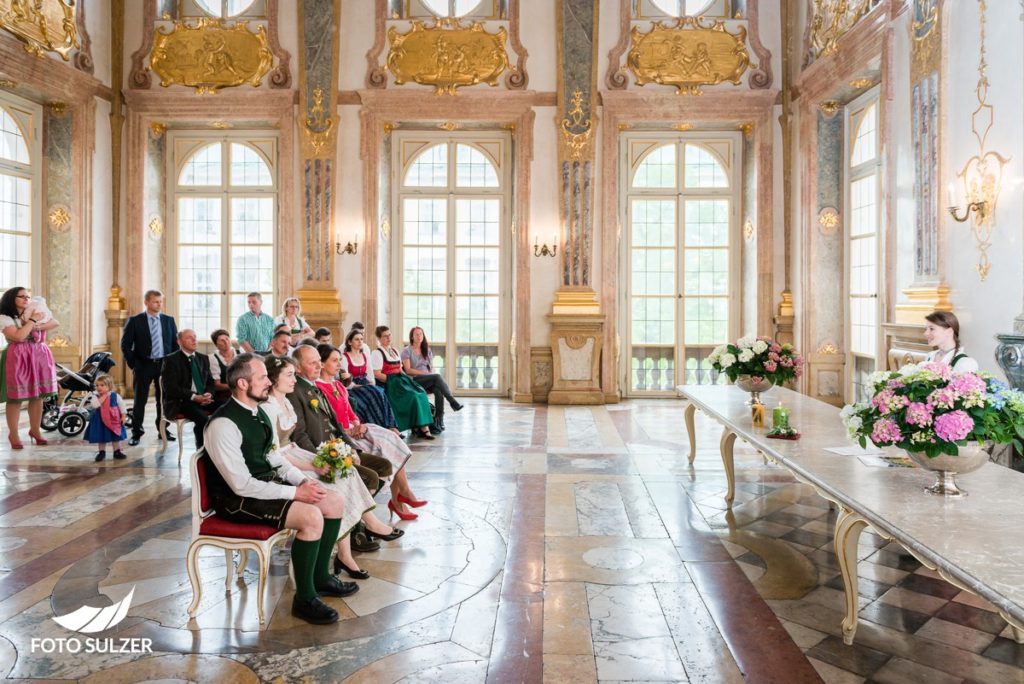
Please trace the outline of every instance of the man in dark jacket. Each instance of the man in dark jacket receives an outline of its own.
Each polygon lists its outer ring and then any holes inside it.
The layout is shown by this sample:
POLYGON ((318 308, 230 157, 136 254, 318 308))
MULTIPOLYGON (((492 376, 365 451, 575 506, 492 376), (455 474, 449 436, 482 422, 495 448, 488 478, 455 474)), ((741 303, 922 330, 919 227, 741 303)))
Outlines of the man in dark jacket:
POLYGON ((208 356, 197 352, 198 343, 196 333, 189 329, 183 329, 177 334, 178 350, 164 358, 161 375, 161 383, 163 387, 164 413, 172 421, 178 414, 183 415, 193 422, 197 449, 203 446, 203 432, 210 414, 221 404, 212 394, 213 380, 208 356))
MULTIPOLYGON (((132 436, 129 442, 130 446, 137 446, 144 431, 145 408, 148 401, 150 385, 155 385, 157 412, 156 423, 158 430, 162 419, 162 401, 160 379, 163 357, 177 350, 177 330, 174 318, 161 313, 164 295, 158 290, 150 290, 145 293, 145 311, 129 318, 125 325, 121 341, 121 349, 126 364, 133 372, 133 387, 134 395, 132 436)), ((168 433, 167 438, 172 441, 175 437, 168 433)))

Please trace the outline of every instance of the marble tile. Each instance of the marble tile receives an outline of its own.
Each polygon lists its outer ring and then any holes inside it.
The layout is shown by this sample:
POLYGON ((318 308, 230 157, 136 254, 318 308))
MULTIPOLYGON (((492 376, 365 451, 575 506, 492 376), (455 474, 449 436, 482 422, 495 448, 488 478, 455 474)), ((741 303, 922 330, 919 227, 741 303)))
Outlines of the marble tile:
POLYGON ((1018 644, 1014 640, 1002 637, 996 637, 990 646, 984 652, 985 657, 1008 665, 1021 670, 1020 681, 1024 681, 1024 645, 1018 644))
POLYGON ((825 684, 860 684, 865 682, 865 678, 822 661, 814 658, 808 658, 811 664, 818 673, 825 684))
POLYGON ((588 656, 592 661, 593 651, 591 629, 591 617, 588 605, 588 586, 577 582, 550 582, 545 584, 544 595, 544 656, 546 661, 551 655, 576 656, 588 656))
POLYGON ((861 619, 869 621, 908 633, 915 633, 923 625, 930 620, 930 616, 886 603, 879 601, 875 601, 859 610, 859 615, 861 619))
POLYGON ((893 658, 872 676, 872 681, 881 684, 905 684, 909 682, 918 682, 930 684, 958 684, 963 681, 962 679, 923 665, 899 658, 893 658))
POLYGON ((880 598, 882 602, 926 614, 933 615, 947 604, 946 599, 916 593, 899 587, 894 587, 883 594, 880 598))
POLYGON ((830 636, 806 652, 809 657, 819 660, 864 677, 869 677, 883 666, 889 660, 889 655, 856 642, 852 645, 846 646, 841 639, 830 636))
POLYGON ((638 640, 671 635, 653 586, 649 584, 630 586, 611 586, 588 584, 586 587, 593 642, 617 642, 625 640, 638 640))
POLYGON ((636 482, 619 483, 619 488, 633 534, 636 538, 668 538, 668 533, 661 521, 657 509, 646 488, 643 484, 638 481, 636 482))
POLYGON ((450 640, 484 659, 489 655, 492 641, 503 575, 499 574, 486 588, 460 604, 454 628, 450 640))
POLYGON ((916 636, 947 644, 954 647, 978 653, 982 652, 995 640, 995 635, 950 622, 937 618, 932 618, 915 632, 916 636))
POLYGON ((597 681, 596 664, 593 655, 583 656, 575 655, 545 654, 543 666, 543 684, 564 684, 568 682, 590 682, 597 681))
POLYGON ((546 488, 545 511, 545 536, 567 536, 574 537, 579 535, 579 526, 576 511, 575 486, 571 483, 551 482, 550 478, 546 488))
MULTIPOLYGON (((383 657, 359 669, 342 680, 346 684, 374 684, 383 681, 439 681, 438 672, 433 672, 434 668, 442 668, 446 665, 468 663, 487 663, 464 648, 448 641, 426 646, 422 646, 383 657), (427 673, 434 675, 434 679, 424 680, 423 676, 427 673)), ((477 679, 468 681, 482 681, 482 677, 477 679)))
POLYGON ((659 637, 611 642, 595 642, 594 647, 598 678, 602 680, 679 681, 687 681, 686 672, 680 660, 673 640, 669 637, 659 637))
POLYGON ((695 682, 739 683, 744 681, 743 675, 732 656, 727 643, 719 631, 700 594, 694 585, 658 583, 654 587, 666 621, 689 680, 695 682))
POLYGON ((919 593, 937 597, 947 600, 952 599, 962 591, 944 580, 927 577, 917 574, 910 574, 898 585, 902 588, 919 593))
POLYGON ((797 645, 799 647, 804 650, 810 649, 828 636, 827 634, 814 629, 788 620, 780 620, 783 627, 797 645))
POLYGON ((994 634, 1000 633, 1005 625, 1005 621, 997 614, 965 604, 956 602, 950 602, 934 613, 936 617, 958 624, 994 634))
POLYGON ((610 585, 641 584, 652 582, 689 582, 689 577, 670 540, 638 540, 619 537, 579 537, 575 538, 550 538, 546 540, 544 572, 546 582, 569 581, 579 581, 610 585), (628 572, 623 572, 622 565, 628 565, 628 572))
POLYGON ((633 532, 629 522, 622 496, 617 485, 612 483, 598 483, 582 482, 576 484, 574 488, 580 534, 587 536, 614 536, 633 537, 633 532))
POLYGON ((995 608, 989 601, 970 592, 966 591, 962 591, 952 600, 958 603, 961 603, 992 612, 996 612, 995 608))
MULTIPOLYGON (((859 595, 871 599, 877 599, 891 589, 891 585, 874 581, 863 577, 858 577, 858 585, 857 590, 859 595)), ((845 585, 841 576, 837 576, 825 583, 824 585, 840 591, 845 591, 845 585)))

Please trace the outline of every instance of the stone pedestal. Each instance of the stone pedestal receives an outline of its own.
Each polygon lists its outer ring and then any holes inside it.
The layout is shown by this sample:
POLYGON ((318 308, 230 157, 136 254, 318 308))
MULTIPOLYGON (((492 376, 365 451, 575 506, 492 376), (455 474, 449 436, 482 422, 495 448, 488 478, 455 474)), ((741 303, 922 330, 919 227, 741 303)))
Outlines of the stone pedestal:
POLYGON ((133 394, 128 372, 121 349, 120 343, 125 323, 129 316, 123 299, 119 299, 112 294, 111 298, 108 302, 108 308, 104 311, 107 322, 106 335, 109 350, 115 362, 115 366, 111 369, 110 374, 114 377, 118 392, 125 397, 133 394), (119 305, 121 308, 111 308, 111 305, 119 305))
POLYGON ((997 362, 1004 372, 1009 383, 1014 389, 1024 389, 1024 334, 1003 334, 995 336, 999 343, 994 354, 997 362))
POLYGON ((548 319, 551 325, 552 377, 551 389, 547 398, 549 404, 599 405, 606 403, 600 380, 600 366, 605 317, 600 311, 594 291, 584 287, 566 287, 559 290, 548 319))
POLYGON ((337 345, 344 337, 341 326, 344 315, 341 302, 335 290, 305 288, 300 290, 295 294, 301 300, 301 315, 311 328, 315 330, 322 326, 331 330, 333 339, 337 345))

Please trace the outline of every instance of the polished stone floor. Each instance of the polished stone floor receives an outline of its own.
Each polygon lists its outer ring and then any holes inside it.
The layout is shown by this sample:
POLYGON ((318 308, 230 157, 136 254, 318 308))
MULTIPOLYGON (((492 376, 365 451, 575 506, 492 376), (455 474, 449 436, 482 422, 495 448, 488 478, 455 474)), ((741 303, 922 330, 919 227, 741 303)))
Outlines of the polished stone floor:
POLYGON ((687 465, 681 401, 632 401, 604 408, 532 406, 476 399, 448 419, 449 430, 435 442, 415 442, 409 475, 418 496, 431 500, 402 538, 358 559, 372 576, 351 599, 327 599, 344 617, 337 625, 315 628, 289 616, 291 595, 286 553, 274 557, 266 600, 268 625, 258 629, 254 562, 225 593, 225 557, 214 549, 202 555, 203 598, 195 621, 185 614, 191 595, 184 559, 190 533, 188 468, 178 466, 176 445, 162 451, 151 434, 121 462, 94 463, 90 446, 71 439, 14 453, 0 440, 0 677, 51 681, 336 682, 611 682, 626 681, 755 682, 1024 682, 1024 651, 989 604, 953 587, 875 535, 862 535, 860 574, 861 623, 854 646, 844 646, 840 636, 842 585, 832 548, 833 511, 809 489, 747 449, 737 448, 737 503, 727 512, 716 425, 697 413, 698 455, 693 468, 687 465), (46 653, 31 649, 32 639, 73 635, 50 619, 86 605, 98 607, 121 600, 135 587, 127 618, 102 636, 151 638, 153 655, 46 653))

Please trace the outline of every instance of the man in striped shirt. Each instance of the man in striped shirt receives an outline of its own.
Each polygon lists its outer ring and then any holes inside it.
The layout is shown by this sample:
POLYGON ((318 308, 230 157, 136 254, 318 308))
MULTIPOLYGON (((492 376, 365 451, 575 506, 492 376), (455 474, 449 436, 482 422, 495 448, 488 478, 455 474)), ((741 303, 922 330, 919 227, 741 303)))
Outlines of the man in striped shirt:
POLYGON ((274 330, 274 321, 273 317, 261 311, 262 301, 262 295, 258 292, 252 292, 247 295, 248 311, 239 317, 236 327, 236 336, 238 341, 247 353, 264 353, 268 351, 274 330))

